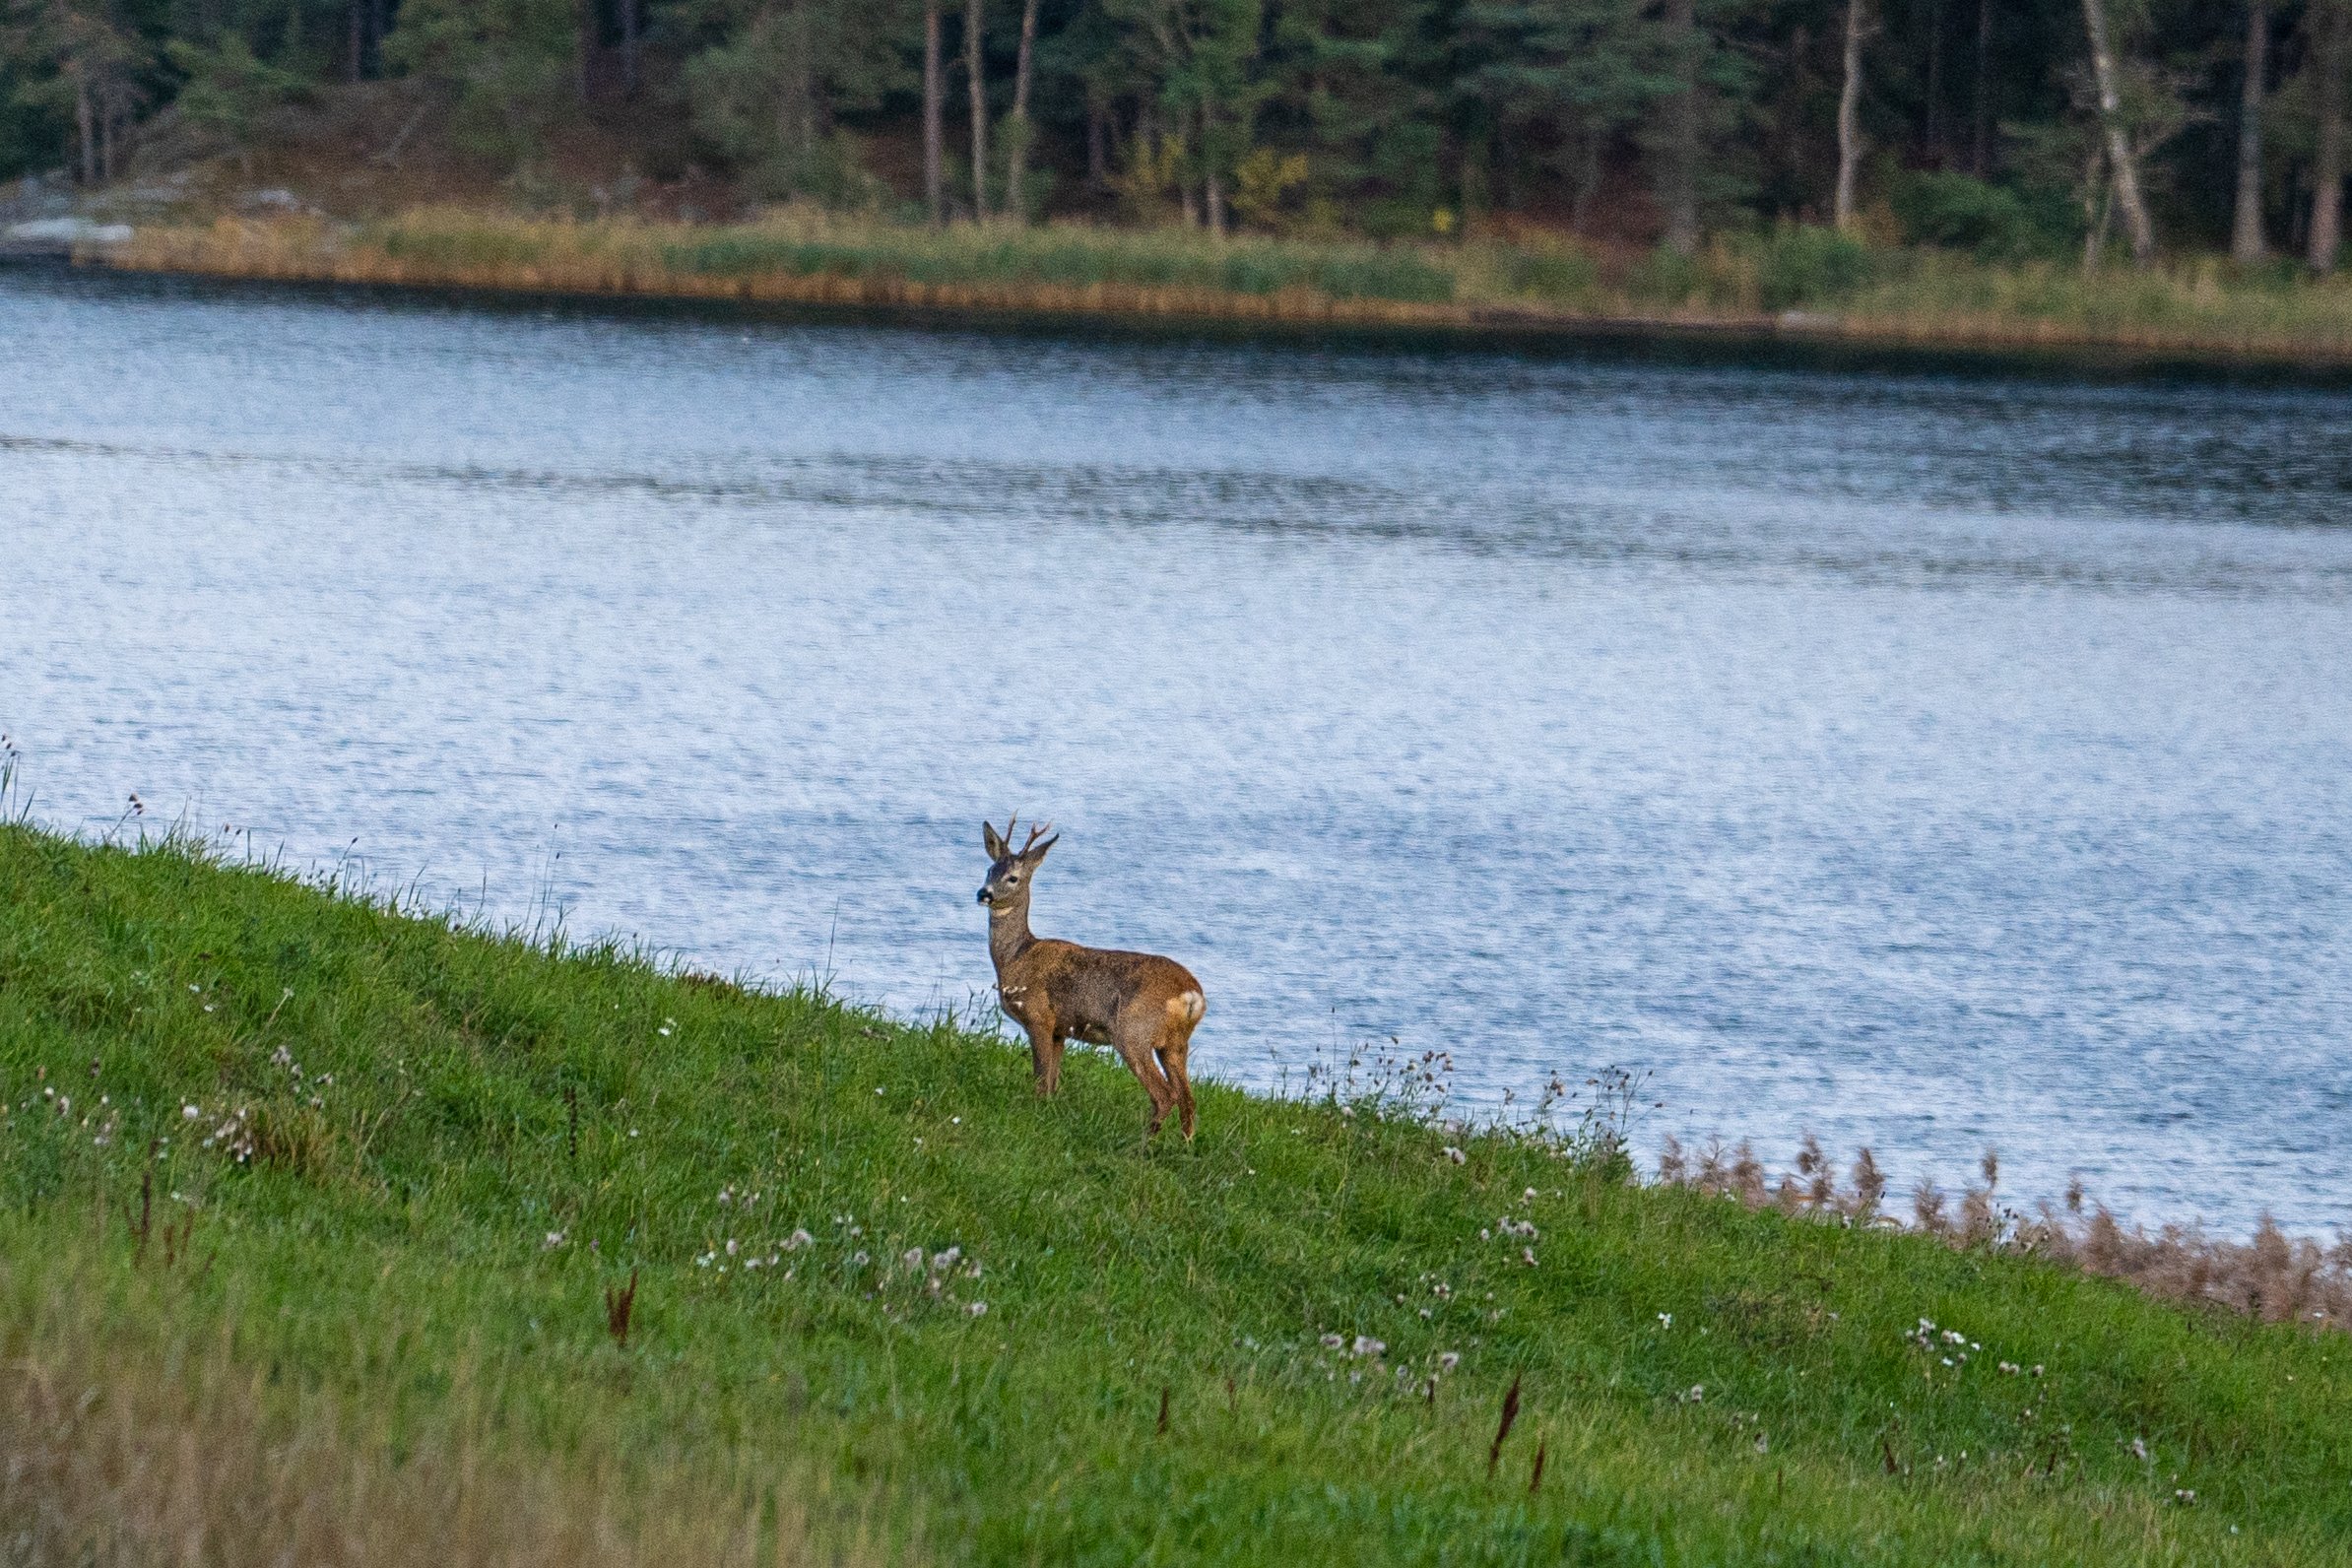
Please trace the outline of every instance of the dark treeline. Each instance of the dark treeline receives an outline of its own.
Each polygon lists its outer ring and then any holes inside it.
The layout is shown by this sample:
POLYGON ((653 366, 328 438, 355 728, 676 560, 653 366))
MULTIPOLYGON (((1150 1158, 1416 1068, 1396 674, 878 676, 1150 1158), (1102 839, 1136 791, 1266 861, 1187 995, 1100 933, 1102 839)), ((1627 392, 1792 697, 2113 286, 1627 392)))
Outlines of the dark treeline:
POLYGON ((1071 212, 1263 229, 1427 235, 1512 221, 1688 250, 1713 229, 1797 221, 2011 255, 2229 246, 2245 261, 2280 251, 2331 266, 2340 229, 2351 0, 0 0, 0 173, 59 168, 92 185, 123 175, 142 141, 165 124, 233 145, 281 105, 330 101, 343 84, 392 82, 476 155, 529 168, 587 126, 622 133, 651 179, 691 166, 725 172, 750 199, 802 198, 951 219, 1071 212))

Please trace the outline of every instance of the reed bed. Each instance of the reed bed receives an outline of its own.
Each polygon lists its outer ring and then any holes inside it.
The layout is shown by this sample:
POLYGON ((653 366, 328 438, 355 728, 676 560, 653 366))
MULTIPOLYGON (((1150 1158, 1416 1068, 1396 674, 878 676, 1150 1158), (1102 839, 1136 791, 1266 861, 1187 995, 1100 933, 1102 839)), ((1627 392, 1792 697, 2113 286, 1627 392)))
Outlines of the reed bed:
POLYGON ((1809 1219, 1906 1231, 1960 1249, 2039 1259, 2128 1283, 2155 1299, 2227 1310, 2266 1323, 2352 1333, 2352 1233, 2339 1233, 2331 1243, 2288 1235, 2266 1214, 2246 1241, 2213 1236, 2194 1223, 2168 1223, 2154 1230, 2124 1223, 2103 1205, 2089 1203, 2078 1184, 2059 1205, 2041 1199, 2028 1211, 2009 1207, 1999 1192, 1999 1155, 1988 1150, 1976 1179, 1954 1199, 1931 1182, 1913 1190, 1908 1220, 1883 1209, 1887 1186, 1870 1149, 1860 1150, 1843 1184, 1817 1142, 1806 1139, 1790 1169, 1775 1176, 1749 1145, 1714 1143, 1694 1155, 1669 1137, 1659 1163, 1660 1183, 1809 1219))
POLYGON ((222 219, 208 226, 147 229, 96 258, 126 269, 272 279, 922 310, 1151 317, 1515 332, 1637 325, 1884 343, 1999 348, 2093 348, 2319 362, 2352 359, 2352 279, 2314 282, 2283 267, 2245 272, 2198 257, 2145 273, 2036 262, 1993 265, 1943 251, 1869 248, 1816 229, 1723 236, 1692 258, 1594 248, 1544 233, 1496 234, 1450 243, 1391 243, 1265 237, 1216 240, 1191 230, 964 225, 939 231, 796 209, 738 226, 531 219, 452 208, 425 208, 356 226, 312 218, 222 219))

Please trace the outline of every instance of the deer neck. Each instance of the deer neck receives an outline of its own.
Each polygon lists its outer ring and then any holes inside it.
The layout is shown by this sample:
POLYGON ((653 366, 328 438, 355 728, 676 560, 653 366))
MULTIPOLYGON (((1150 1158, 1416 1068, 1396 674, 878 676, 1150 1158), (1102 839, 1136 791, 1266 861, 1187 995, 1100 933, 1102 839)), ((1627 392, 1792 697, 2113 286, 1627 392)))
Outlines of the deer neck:
POLYGON ((1035 941, 1028 923, 1028 900, 1025 894, 1016 901, 991 906, 989 932, 991 956, 999 977, 1035 941))

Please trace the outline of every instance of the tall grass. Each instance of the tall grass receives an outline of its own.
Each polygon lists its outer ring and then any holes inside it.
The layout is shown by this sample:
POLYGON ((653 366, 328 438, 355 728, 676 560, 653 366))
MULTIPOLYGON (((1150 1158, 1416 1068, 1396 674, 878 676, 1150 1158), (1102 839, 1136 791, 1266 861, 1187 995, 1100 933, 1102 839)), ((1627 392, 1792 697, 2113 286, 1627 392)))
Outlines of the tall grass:
POLYGON ((1052 314, 1122 314, 1523 330, 1628 321, 1919 343, 2113 347, 2316 359, 2352 358, 2352 278, 2319 283, 2282 268, 2241 272, 2216 259, 2192 259, 2145 273, 2117 268, 2091 275, 2052 261, 1986 261, 1957 251, 1881 249, 1825 229, 1799 227, 1722 236, 1693 256, 1602 249, 1540 232, 1391 245, 1267 237, 1216 240, 1193 230, 1117 230, 1078 226, 961 226, 939 231, 795 210, 731 227, 532 219, 430 207, 365 225, 224 220, 208 228, 148 229, 104 258, 116 266, 262 277, 1052 314))
MULTIPOLYGON (((1143 1141, 1143 1101, 1116 1063, 1075 1058, 1056 1102, 1035 1100, 1023 1052, 948 1019, 901 1023, 807 992, 764 996, 609 947, 535 943, 319 889, 178 843, 95 846, 0 825, 0 1276, 10 1362, 44 1368, 5 1389, 19 1483, 0 1500, 63 1555, 120 1526, 125 1557, 203 1518, 213 1560, 359 1560, 357 1537, 458 1561, 524 1561, 539 1540, 613 1560, 931 1554, 987 1563, 2338 1563, 2352 1547, 2352 1340, 2206 1307, 2185 1309, 2039 1257, 1630 1182, 1606 1113, 1554 1134, 1433 1123, 1412 1075, 1282 1102, 1204 1082, 1198 1143, 1143 1141), (624 1347, 614 1303, 635 1281, 624 1347)), ((1235 1046, 1209 1026, 1195 1044, 1199 1074, 1235 1046)))

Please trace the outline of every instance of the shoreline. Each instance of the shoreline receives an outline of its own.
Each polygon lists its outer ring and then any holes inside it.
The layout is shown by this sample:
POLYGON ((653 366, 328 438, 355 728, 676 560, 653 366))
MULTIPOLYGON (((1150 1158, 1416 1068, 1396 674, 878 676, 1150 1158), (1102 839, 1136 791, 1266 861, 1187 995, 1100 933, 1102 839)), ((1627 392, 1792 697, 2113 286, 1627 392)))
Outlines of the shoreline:
POLYGON ((1508 349, 1616 340, 2055 361, 2072 366, 2137 368, 2172 366, 2327 375, 2352 369, 2352 337, 2338 344, 2286 333, 2141 327, 2102 330, 2064 321, 1993 313, 1907 314, 1866 310, 1582 309, 1520 301, 1341 297, 1300 286, 1254 293, 1186 284, 1068 283, 1013 279, 931 282, 882 271, 859 277, 831 270, 691 272, 632 257, 591 253, 488 262, 389 254, 380 244, 344 242, 314 225, 248 225, 224 221, 207 228, 151 228, 118 244, 73 246, 65 256, 76 270, 253 283, 359 287, 550 299, 664 302, 802 310, 922 323, 962 321, 1049 329, 1086 323, 1144 329, 1226 329, 1248 338, 1277 339, 1302 333, 1372 337, 1399 334, 1508 349))

